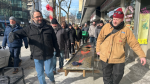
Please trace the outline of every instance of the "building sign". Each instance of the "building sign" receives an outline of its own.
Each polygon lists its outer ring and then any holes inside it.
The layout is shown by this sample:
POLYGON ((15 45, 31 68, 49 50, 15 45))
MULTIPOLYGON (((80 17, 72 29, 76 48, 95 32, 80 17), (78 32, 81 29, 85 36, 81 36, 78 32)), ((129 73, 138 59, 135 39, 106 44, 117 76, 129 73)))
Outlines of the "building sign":
POLYGON ((81 13, 78 13, 77 15, 77 19, 81 19, 81 13))
POLYGON ((139 44, 147 44, 148 34, 149 28, 150 14, 148 14, 140 13, 139 25, 138 36, 138 40, 139 44))

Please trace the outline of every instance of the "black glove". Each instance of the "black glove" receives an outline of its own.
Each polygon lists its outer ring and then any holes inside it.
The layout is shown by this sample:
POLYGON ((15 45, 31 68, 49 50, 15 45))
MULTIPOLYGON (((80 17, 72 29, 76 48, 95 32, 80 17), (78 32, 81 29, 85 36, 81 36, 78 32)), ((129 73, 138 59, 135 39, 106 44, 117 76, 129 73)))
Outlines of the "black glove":
POLYGON ((19 36, 14 33, 15 32, 10 32, 8 38, 8 39, 11 44, 15 39, 19 39, 19 36))
POLYGON ((60 50, 56 51, 56 57, 60 57, 60 51, 58 51, 60 50))
POLYGON ((26 50, 28 47, 29 46, 25 46, 26 50))

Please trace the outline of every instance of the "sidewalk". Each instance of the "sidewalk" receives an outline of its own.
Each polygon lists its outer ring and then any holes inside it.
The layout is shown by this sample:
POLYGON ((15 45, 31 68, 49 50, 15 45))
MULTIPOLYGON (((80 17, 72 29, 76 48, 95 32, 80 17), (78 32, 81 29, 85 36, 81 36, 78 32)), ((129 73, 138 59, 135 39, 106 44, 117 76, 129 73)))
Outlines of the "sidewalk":
MULTIPOLYGON (((123 79, 122 79, 120 84, 150 84, 150 70, 142 66, 141 64, 134 61, 129 60, 126 64, 125 69, 125 73, 123 79)), ((102 72, 98 74, 94 74, 94 77, 92 73, 87 73, 85 78, 84 76, 83 78, 83 74, 81 73, 70 72, 66 77, 64 73, 65 72, 60 72, 55 75, 56 84, 105 84, 103 83, 102 72)), ((32 60, 30 60, 30 49, 26 49, 23 47, 22 46, 21 53, 21 58, 23 61, 21 65, 24 69, 25 74, 25 78, 26 84, 39 84, 36 71, 34 65, 34 61, 32 60)), ((47 84, 51 84, 49 82, 49 80, 46 76, 46 73, 45 76, 47 84)), ((8 74, 12 73, 12 70, 8 70, 6 74, 8 74)), ((17 84, 23 84, 23 82, 21 81, 17 84)), ((58 62, 57 64, 57 71, 58 69, 58 62)), ((17 74, 21 74, 21 72, 20 72, 17 74)))

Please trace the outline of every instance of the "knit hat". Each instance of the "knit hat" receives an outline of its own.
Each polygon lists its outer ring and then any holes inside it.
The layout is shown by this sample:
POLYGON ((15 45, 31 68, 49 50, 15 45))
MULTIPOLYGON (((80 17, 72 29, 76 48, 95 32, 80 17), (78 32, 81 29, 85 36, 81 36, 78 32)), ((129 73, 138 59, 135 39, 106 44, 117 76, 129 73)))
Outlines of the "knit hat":
POLYGON ((102 19, 101 21, 100 19, 100 23, 103 23, 102 19))
POLYGON ((68 24, 68 26, 73 26, 70 24, 68 24))
POLYGON ((53 18, 51 22, 53 24, 58 24, 57 20, 54 18, 53 18))
POLYGON ((9 20, 13 20, 16 21, 16 18, 13 16, 12 15, 9 19, 9 20))
POLYGON ((124 18, 124 14, 122 10, 122 8, 119 8, 114 12, 113 17, 114 18, 124 18))
POLYGON ((74 27, 77 27, 78 29, 78 25, 76 23, 74 27))

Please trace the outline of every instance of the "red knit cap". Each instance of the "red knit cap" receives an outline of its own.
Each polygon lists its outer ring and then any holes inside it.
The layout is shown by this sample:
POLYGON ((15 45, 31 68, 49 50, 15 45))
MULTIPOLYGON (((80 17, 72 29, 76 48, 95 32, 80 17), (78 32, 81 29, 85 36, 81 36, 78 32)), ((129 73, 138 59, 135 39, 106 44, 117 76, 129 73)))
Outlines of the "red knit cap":
POLYGON ((122 12, 122 14, 116 13, 113 14, 113 18, 124 18, 124 14, 123 14, 122 8, 119 8, 115 11, 118 11, 122 12))

